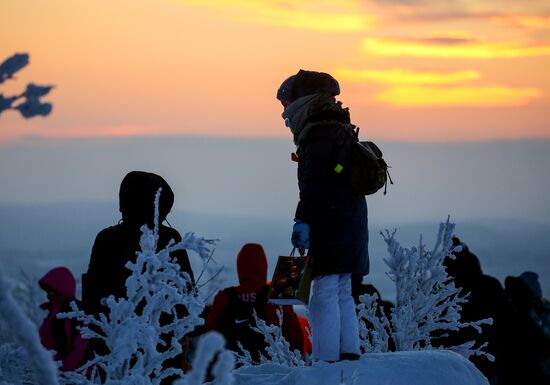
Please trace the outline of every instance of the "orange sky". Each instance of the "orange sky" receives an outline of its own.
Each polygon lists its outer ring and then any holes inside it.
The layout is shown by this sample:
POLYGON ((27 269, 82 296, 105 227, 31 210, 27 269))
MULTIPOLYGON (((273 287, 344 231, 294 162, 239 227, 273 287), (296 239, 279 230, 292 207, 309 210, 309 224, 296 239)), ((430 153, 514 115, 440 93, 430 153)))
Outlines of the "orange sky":
POLYGON ((48 98, 55 106, 49 117, 24 120, 14 111, 6 111, 0 118, 0 143, 31 135, 65 137, 107 135, 194 135, 291 137, 280 118, 281 109, 274 96, 281 81, 301 68, 330 72, 340 81, 344 105, 349 106, 355 123, 362 127, 361 134, 377 139, 446 141, 530 138, 550 138, 550 2, 538 0, 457 0, 449 3, 436 0, 300 0, 296 1, 274 0, 47 0, 0 0, 0 58, 5 58, 16 52, 30 52, 32 63, 13 80, 0 85, 4 95, 20 92, 28 81, 57 85, 48 98))

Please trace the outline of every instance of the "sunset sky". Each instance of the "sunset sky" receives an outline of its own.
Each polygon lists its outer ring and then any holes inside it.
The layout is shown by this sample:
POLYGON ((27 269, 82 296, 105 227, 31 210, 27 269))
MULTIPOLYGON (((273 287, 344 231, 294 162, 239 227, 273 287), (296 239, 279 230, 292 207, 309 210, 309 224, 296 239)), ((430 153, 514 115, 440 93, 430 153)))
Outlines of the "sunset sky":
POLYGON ((280 118, 281 106, 274 98, 280 82, 301 68, 329 72, 339 80, 342 91, 340 98, 351 109, 353 121, 361 127, 363 136, 387 140, 437 141, 550 138, 550 2, 541 0, 293 0, 228 0, 0 0, 0 59, 21 51, 31 54, 31 63, 16 78, 1 85, 4 96, 21 92, 29 81, 56 86, 48 98, 55 106, 50 117, 24 120, 14 111, 4 112, 0 118, 0 144, 28 136, 71 137, 146 135, 187 135, 237 137, 291 137, 280 118))

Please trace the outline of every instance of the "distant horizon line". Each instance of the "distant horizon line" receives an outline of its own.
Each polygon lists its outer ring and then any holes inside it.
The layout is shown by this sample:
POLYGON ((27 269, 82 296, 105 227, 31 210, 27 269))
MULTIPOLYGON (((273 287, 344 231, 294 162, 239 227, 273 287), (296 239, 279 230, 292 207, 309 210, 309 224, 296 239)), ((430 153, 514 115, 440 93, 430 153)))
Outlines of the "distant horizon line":
MULTIPOLYGON (((182 140, 186 139, 197 140, 211 140, 234 141, 244 140, 249 141, 276 141, 287 142, 292 140, 292 137, 262 135, 254 136, 225 135, 191 134, 147 134, 125 135, 76 135, 72 136, 52 135, 38 135, 32 134, 4 140, 0 138, 0 147, 29 142, 47 141, 60 142, 83 141, 100 141, 109 140, 113 141, 132 140, 182 140)), ((367 138, 379 142, 390 143, 433 144, 469 144, 527 142, 550 142, 550 136, 548 137, 531 137, 509 138, 460 139, 454 140, 435 139, 431 140, 421 139, 417 140, 405 139, 387 139, 372 137, 367 138)), ((361 135, 361 139, 368 139, 361 135)))
MULTIPOLYGON (((110 206, 118 208, 118 200, 104 200, 100 199, 94 200, 88 199, 86 200, 64 200, 44 201, 12 202, 0 201, 0 210, 11 209, 20 209, 24 208, 28 209, 45 208, 53 209, 63 206, 85 205, 92 206, 103 206, 106 208, 110 206)), ((177 207, 173 207, 170 212, 170 216, 189 215, 194 216, 217 217, 221 219, 235 219, 255 221, 258 220, 274 222, 287 221, 287 216, 245 215, 240 215, 235 213, 225 212, 218 213, 209 211, 202 211, 193 209, 177 207)), ((550 222, 542 220, 521 218, 510 216, 493 216, 489 215, 481 217, 463 217, 459 215, 450 215, 450 219, 451 223, 460 224, 482 224, 506 221, 508 224, 513 223, 527 224, 548 227, 550 226, 550 222)), ((419 225, 431 225, 445 222, 447 216, 443 216, 439 219, 428 216, 426 217, 417 219, 407 218, 402 218, 399 224, 400 226, 419 225)), ((386 226, 392 224, 396 224, 391 220, 386 220, 376 217, 374 222, 379 226, 386 226)))

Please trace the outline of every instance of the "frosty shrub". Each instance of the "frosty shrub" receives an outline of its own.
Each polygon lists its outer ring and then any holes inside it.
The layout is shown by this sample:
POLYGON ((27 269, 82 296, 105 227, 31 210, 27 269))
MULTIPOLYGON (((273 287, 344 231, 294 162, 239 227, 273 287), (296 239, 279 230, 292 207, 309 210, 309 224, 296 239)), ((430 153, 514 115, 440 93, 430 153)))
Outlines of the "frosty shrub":
MULTIPOLYGON (((22 270, 15 279, 10 279, 11 296, 18 305, 19 308, 36 327, 38 329, 46 314, 44 310, 40 308, 40 304, 44 302, 46 298, 44 291, 38 286, 38 279, 27 274, 22 270)), ((10 325, 6 322, 7 318, 0 317, 0 344, 15 342, 13 334, 10 329, 10 325)))
MULTIPOLYGON (((7 97, 0 93, 0 115, 3 111, 10 110, 18 110, 24 118, 30 118, 36 116, 47 116, 52 110, 52 103, 43 103, 40 98, 47 95, 54 86, 40 86, 30 82, 26 87, 25 91, 18 95, 8 96, 7 97)), ((4 60, 0 65, 0 84, 9 79, 13 78, 16 73, 29 64, 29 55, 24 53, 18 53, 4 60)))
POLYGON ((117 299, 111 296, 103 300, 108 311, 96 318, 85 314, 72 303, 72 311, 61 315, 60 318, 75 318, 87 326, 80 329, 85 338, 97 338, 103 341, 109 350, 109 354, 97 356, 77 371, 58 374, 53 355, 42 347, 36 326, 12 297, 11 289, 0 270, 0 312, 3 321, 13 337, 14 343, 0 343, 0 385, 25 385, 29 384, 56 385, 60 383, 71 384, 101 384, 98 374, 99 367, 105 375, 104 384, 158 385, 165 378, 173 375, 189 385, 202 384, 205 377, 205 369, 201 365, 202 359, 216 356, 218 361, 213 370, 215 384, 231 384, 234 359, 232 353, 225 351, 223 337, 214 334, 201 339, 196 352, 193 370, 187 374, 178 369, 162 369, 164 361, 176 357, 182 350, 180 342, 184 336, 204 321, 200 317, 204 304, 191 282, 188 274, 181 271, 179 265, 170 258, 170 253, 176 250, 185 249, 194 251, 205 261, 211 258, 212 241, 197 237, 192 233, 186 233, 180 243, 170 242, 165 249, 157 251, 158 233, 158 203, 161 191, 158 190, 155 201, 155 226, 152 230, 143 225, 140 247, 135 263, 130 262, 125 266, 132 271, 126 282, 127 297, 117 299), (161 322, 162 314, 169 315, 170 323, 161 322), (182 307, 186 309, 183 316, 175 310, 182 307), (166 336, 170 336, 170 341, 166 342, 166 336))
MULTIPOLYGON (((451 238, 455 225, 448 220, 440 225, 436 242, 432 250, 428 250, 421 236, 417 247, 407 248, 402 247, 395 237, 395 231, 382 233, 390 257, 384 260, 389 268, 388 276, 396 284, 396 305, 390 315, 382 314, 381 318, 376 315, 376 298, 369 295, 360 296, 361 302, 358 306, 360 321, 360 332, 362 340, 362 349, 366 352, 387 352, 390 339, 398 351, 432 349, 431 338, 434 332, 454 331, 470 326, 481 334, 481 324, 492 324, 492 318, 466 323, 460 321, 461 304, 467 302, 467 297, 462 296, 446 272, 443 261, 446 256, 451 256, 452 246, 451 238), (367 328, 365 320, 373 326, 367 328)), ((471 341, 461 345, 449 348, 466 357, 473 355, 486 355, 490 360, 494 358, 481 350, 486 345, 474 346, 475 342, 471 341)))
POLYGON ((29 384, 34 383, 42 385, 58 385, 58 380, 56 374, 57 368, 52 356, 41 344, 36 325, 26 316, 11 295, 12 288, 0 270, 0 314, 13 339, 14 343, 5 343, 0 346, 0 384, 29 384))
POLYGON ((210 383, 212 385, 232 385, 234 381, 231 371, 234 369, 235 363, 234 355, 229 351, 224 349, 225 341, 222 335, 216 332, 211 332, 201 337, 197 349, 193 362, 193 370, 185 376, 183 380, 175 382, 175 385, 201 385, 207 381, 209 365, 213 362, 212 374, 214 378, 210 383))
POLYGON ((41 324, 47 313, 46 311, 40 308, 39 304, 44 303, 47 299, 45 291, 41 289, 38 283, 39 280, 36 276, 30 275, 21 270, 16 278, 12 292, 12 295, 23 311, 36 326, 38 328, 41 324))
POLYGON ((290 343, 286 340, 282 334, 283 311, 279 307, 277 314, 279 325, 268 325, 265 321, 258 317, 255 310, 253 314, 255 320, 256 326, 250 326, 253 330, 263 335, 265 341, 267 345, 266 349, 267 357, 260 353, 260 362, 255 362, 248 351, 238 342, 239 347, 242 353, 235 353, 236 357, 237 363, 243 366, 248 366, 267 363, 273 363, 292 367, 305 366, 306 362, 302 358, 301 352, 298 350, 291 351, 290 347, 290 343))
POLYGON ((76 372, 64 373, 63 380, 68 384, 87 384, 99 382, 98 375, 93 375, 91 381, 85 374, 89 368, 100 369, 105 373, 105 384, 117 384, 131 378, 133 384, 160 384, 161 380, 169 376, 184 376, 180 369, 162 367, 164 362, 177 356, 182 352, 180 341, 198 325, 202 324, 204 320, 200 316, 205 304, 200 298, 187 273, 181 271, 179 265, 170 257, 170 253, 176 250, 185 249, 195 251, 203 259, 209 259, 212 242, 198 237, 191 233, 185 234, 181 242, 175 243, 171 241, 165 249, 157 251, 159 221, 158 216, 158 204, 161 191, 159 188, 155 201, 155 224, 152 230, 144 225, 141 230, 140 248, 135 263, 128 262, 126 266, 131 272, 126 282, 127 298, 115 298, 111 296, 103 300, 108 312, 97 317, 87 315, 72 304, 73 311, 63 315, 76 319, 93 328, 82 328, 83 337, 100 339, 104 342, 110 353, 97 356, 76 372), (170 314, 170 323, 162 322, 166 316, 170 314), (181 313, 175 310, 183 307, 187 310, 181 313), (166 342, 167 335, 171 340, 166 342))

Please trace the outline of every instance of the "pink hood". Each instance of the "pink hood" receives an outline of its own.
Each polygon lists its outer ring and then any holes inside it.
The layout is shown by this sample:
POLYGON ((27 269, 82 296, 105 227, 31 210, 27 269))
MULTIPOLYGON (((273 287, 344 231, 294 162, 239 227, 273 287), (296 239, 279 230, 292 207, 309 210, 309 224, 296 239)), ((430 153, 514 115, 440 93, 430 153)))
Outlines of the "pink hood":
POLYGON ((60 296, 62 300, 73 299, 76 295, 76 282, 74 276, 68 268, 64 267, 58 267, 51 270, 47 273, 39 280, 39 284, 42 289, 54 291, 56 293, 60 296))

